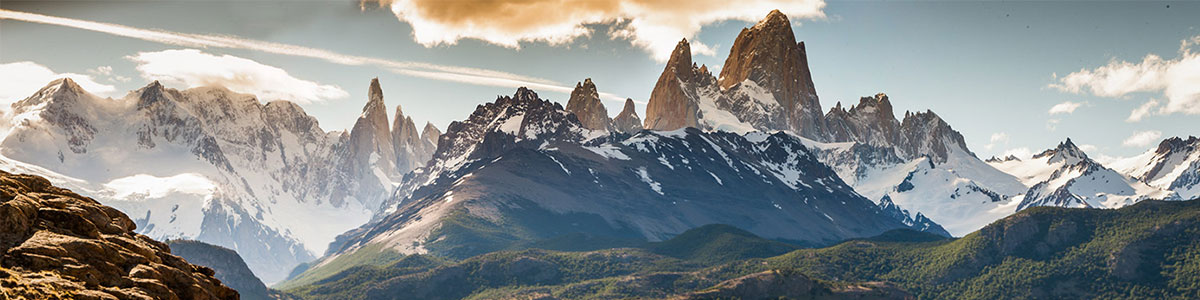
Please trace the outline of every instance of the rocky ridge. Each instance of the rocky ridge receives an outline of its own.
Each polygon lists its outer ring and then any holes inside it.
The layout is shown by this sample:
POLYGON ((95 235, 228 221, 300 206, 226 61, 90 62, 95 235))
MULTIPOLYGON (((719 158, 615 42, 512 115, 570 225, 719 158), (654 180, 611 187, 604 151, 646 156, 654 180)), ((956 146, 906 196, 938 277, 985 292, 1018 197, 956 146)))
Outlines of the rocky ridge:
POLYGON ((238 293, 217 280, 212 269, 191 264, 172 253, 167 245, 132 231, 137 227, 133 221, 115 208, 102 205, 94 200, 54 186, 47 180, 41 177, 0 172, 0 252, 0 289, 6 297, 37 299, 238 299, 238 293))

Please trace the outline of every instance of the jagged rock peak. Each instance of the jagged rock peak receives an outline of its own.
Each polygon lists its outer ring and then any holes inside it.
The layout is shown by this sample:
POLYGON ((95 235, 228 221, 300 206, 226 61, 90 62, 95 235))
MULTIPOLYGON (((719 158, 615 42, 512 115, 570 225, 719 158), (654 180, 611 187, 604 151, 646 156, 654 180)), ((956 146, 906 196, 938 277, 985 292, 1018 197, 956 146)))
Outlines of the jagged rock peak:
POLYGON ((619 132, 630 133, 637 132, 643 129, 641 120, 636 111, 636 107, 632 99, 627 98, 627 99, 622 110, 613 120, 614 129, 619 132))
POLYGON ((74 99, 88 93, 84 90, 70 78, 65 77, 52 81, 39 90, 34 94, 24 99, 13 104, 16 113, 21 113, 30 108, 35 107, 42 103, 51 101, 55 99, 74 99))
POLYGON ((1003 157, 993 156, 985 160, 985 162, 990 163, 999 163, 1011 161, 1021 161, 1021 159, 1020 159, 1014 155, 1010 155, 1003 157))
POLYGON ((763 30, 761 29, 765 28, 786 27, 790 28, 790 21, 787 16, 777 9, 776 9, 769 12, 766 17, 754 26, 755 29, 763 30))
MULTIPOLYGON (((383 94, 378 78, 373 78, 370 84, 368 94, 368 100, 363 109, 364 114, 375 112, 387 113, 384 111, 386 107, 384 103, 383 94)), ((386 120, 386 115, 384 117, 386 120)))
POLYGON ((1200 139, 1194 136, 1190 136, 1185 140, 1179 137, 1173 137, 1162 140, 1155 151, 1158 154, 1165 154, 1183 149, 1189 151, 1193 149, 1200 148, 1200 139))
MULTIPOLYGON (((85 93, 85 90, 69 77, 65 77, 53 81, 47 86, 56 86, 58 87, 57 91, 62 92, 71 92, 76 94, 80 94, 85 93)), ((153 82, 158 84, 158 81, 153 82)))
POLYGON ((133 92, 137 95, 136 107, 139 109, 144 109, 151 106, 160 101, 165 101, 170 100, 170 93, 159 81, 155 80, 146 86, 133 92))
POLYGON ((770 127, 783 126, 785 128, 765 128, 776 130, 791 130, 803 136, 824 141, 824 123, 822 119, 822 112, 811 76, 805 52, 802 44, 797 42, 787 17, 775 9, 754 26, 741 31, 733 44, 718 77, 719 85, 722 90, 728 90, 747 81, 752 81, 772 94, 773 100, 782 107, 784 123, 770 127))
POLYGON ((435 138, 439 135, 441 134, 441 132, 435 125, 430 122, 426 122, 428 123, 424 126, 422 133, 422 137, 429 137, 431 136, 435 138))
POLYGON ((686 39, 682 39, 677 45, 655 85, 648 102, 646 110, 645 128, 656 130, 673 130, 686 127, 699 127, 699 106, 695 98, 695 89, 701 85, 712 85, 711 75, 706 78, 698 78, 697 71, 691 59, 690 46, 686 39))
POLYGON ((576 87, 571 93, 570 97, 566 106, 566 110, 576 115, 581 124, 586 128, 594 130, 609 130, 611 121, 608 117, 607 110, 601 102, 597 89, 595 85, 589 77, 581 83, 577 83, 576 87))
POLYGON ((669 72, 674 74, 678 78, 684 81, 690 81, 693 76, 694 76, 692 56, 689 43, 685 38, 678 42, 667 63, 667 69, 664 75, 669 72))
POLYGON ((1032 157, 1036 159, 1049 156, 1049 162, 1053 163, 1060 161, 1064 161, 1068 164, 1074 164, 1080 161, 1085 161, 1089 160, 1086 154, 1077 146, 1073 142, 1069 137, 1065 141, 1060 143, 1053 149, 1046 150, 1032 157))

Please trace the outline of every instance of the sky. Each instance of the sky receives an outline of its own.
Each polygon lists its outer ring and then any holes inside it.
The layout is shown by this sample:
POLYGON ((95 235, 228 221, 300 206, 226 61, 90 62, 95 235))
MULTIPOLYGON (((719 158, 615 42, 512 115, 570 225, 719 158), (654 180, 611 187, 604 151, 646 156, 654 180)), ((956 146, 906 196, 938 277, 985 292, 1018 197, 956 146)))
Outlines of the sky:
POLYGON ((1112 2, 842 1, 696 0, 683 7, 672 1, 636 0, 469 1, 404 0, 364 3, 345 1, 5 1, 0 4, 0 105, 20 100, 56 77, 70 76, 95 95, 119 97, 156 79, 175 89, 220 83, 236 91, 258 95, 261 101, 281 99, 297 102, 327 130, 349 129, 365 104, 369 79, 379 77, 389 109, 398 105, 420 125, 428 121, 443 129, 452 121, 464 119, 478 105, 512 93, 517 86, 530 86, 544 98, 565 103, 573 84, 592 77, 613 116, 625 98, 633 99, 644 118, 645 103, 671 49, 680 38, 689 38, 695 62, 719 69, 739 31, 778 8, 790 17, 797 39, 805 41, 813 79, 824 111, 839 101, 848 106, 864 96, 887 93, 897 112, 932 110, 963 134, 969 146, 980 158, 1008 154, 1026 155, 1050 148, 1069 137, 1095 158, 1130 156, 1154 147, 1162 138, 1200 134, 1200 2, 1112 2))

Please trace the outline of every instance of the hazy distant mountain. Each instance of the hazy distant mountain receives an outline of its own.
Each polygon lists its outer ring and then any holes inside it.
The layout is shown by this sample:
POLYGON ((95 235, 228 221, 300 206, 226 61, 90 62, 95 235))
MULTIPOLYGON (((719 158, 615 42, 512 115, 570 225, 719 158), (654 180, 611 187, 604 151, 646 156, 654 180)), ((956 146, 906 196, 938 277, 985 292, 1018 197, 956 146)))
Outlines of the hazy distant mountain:
POLYGON ((1192 136, 1185 139, 1174 137, 1163 140, 1157 147, 1149 150, 1141 155, 1109 162, 1110 167, 1136 180, 1156 188, 1169 190, 1175 192, 1183 199, 1191 199, 1200 197, 1200 138, 1192 136))
POLYGON ((234 249, 246 259, 252 271, 268 282, 281 280, 293 266, 315 258, 337 234, 367 222, 407 169, 423 164, 432 153, 431 137, 418 135, 410 119, 397 115, 396 123, 402 127, 394 133, 389 128, 378 82, 372 80, 370 101, 351 132, 326 132, 297 105, 283 100, 263 104, 250 95, 238 94, 220 87, 202 87, 182 91, 166 88, 156 81, 119 99, 101 99, 84 91, 69 78, 54 81, 30 97, 13 104, 14 128, 0 145, 6 169, 38 173, 125 211, 139 224, 139 232, 160 239, 193 239, 234 249))
POLYGON ((226 285, 238 291, 241 300, 259 300, 274 299, 273 295, 279 292, 269 290, 263 282, 255 276, 241 257, 233 250, 223 247, 192 240, 172 240, 165 243, 171 248, 172 254, 178 255, 193 264, 209 267, 214 270, 214 276, 226 285))
POLYGON ((993 166, 1017 176, 1030 188, 1020 197, 1021 201, 1017 208, 1019 210, 1035 206, 1116 208, 1132 204, 1146 199, 1171 200, 1180 199, 1177 194, 1168 190, 1154 187, 1109 168, 1090 158, 1068 138, 1053 149, 1048 149, 1026 160, 1017 159, 991 162, 993 166))

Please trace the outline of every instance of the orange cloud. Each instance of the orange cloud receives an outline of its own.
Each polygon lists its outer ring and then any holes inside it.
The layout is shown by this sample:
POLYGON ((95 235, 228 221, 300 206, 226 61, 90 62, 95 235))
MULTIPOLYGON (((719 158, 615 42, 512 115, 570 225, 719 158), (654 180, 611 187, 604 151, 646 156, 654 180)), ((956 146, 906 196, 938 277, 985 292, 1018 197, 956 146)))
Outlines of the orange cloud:
MULTIPOLYGON (((793 18, 823 18, 824 0, 745 0, 732 3, 727 0, 694 0, 683 2, 675 0, 526 0, 492 1, 394 0, 377 1, 380 6, 390 8, 400 21, 410 23, 415 41, 425 46, 452 45, 465 37, 511 48, 520 48, 520 42, 543 42, 553 45, 564 44, 593 33, 585 24, 606 24, 617 26, 610 33, 616 38, 627 39, 634 45, 644 49, 659 61, 665 61, 679 39, 686 38, 693 39, 703 26, 725 20, 757 21, 775 8, 793 18)), ((701 43, 693 43, 692 50, 698 54, 715 55, 715 48, 701 43)))

